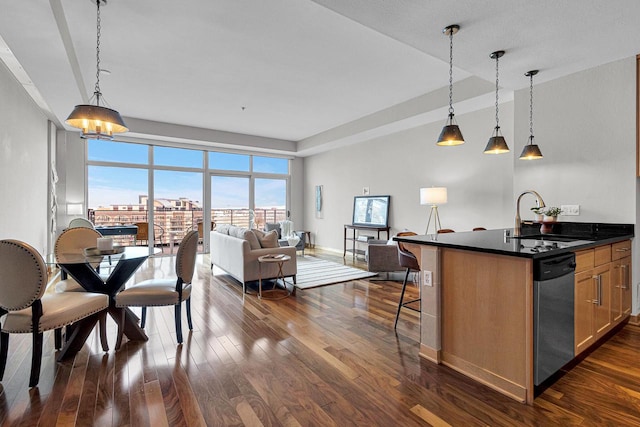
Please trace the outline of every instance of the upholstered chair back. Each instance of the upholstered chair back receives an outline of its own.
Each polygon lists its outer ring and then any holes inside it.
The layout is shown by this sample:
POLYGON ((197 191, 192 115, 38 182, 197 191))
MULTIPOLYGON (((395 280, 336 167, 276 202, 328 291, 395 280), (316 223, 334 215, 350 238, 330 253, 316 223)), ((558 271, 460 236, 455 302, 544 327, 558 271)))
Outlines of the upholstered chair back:
MULTIPOLYGON (((419 270, 419 264, 414 254, 405 248, 402 242, 398 242, 398 259, 400 266, 411 269, 415 270, 419 270)), ((400 232, 395 236, 400 237, 415 236, 417 233, 408 231, 406 232, 400 232)))
POLYGON ((41 298, 45 291, 48 279, 45 262, 39 252, 26 243, 15 240, 0 240, 0 307, 8 311, 22 310, 31 306, 34 301, 41 298))
POLYGON ((97 246, 97 238, 102 237, 101 233, 93 229, 79 227, 67 229, 59 236, 54 245, 54 254, 57 260, 59 260, 62 254, 84 254, 84 249, 97 246))
POLYGON ((191 283, 194 274, 196 257, 198 240, 198 232, 194 230, 186 234, 182 240, 179 246, 176 259, 176 275, 185 283, 191 283))
POLYGON ((96 226, 90 221, 84 218, 75 218, 70 221, 68 228, 88 228, 92 229, 96 226))

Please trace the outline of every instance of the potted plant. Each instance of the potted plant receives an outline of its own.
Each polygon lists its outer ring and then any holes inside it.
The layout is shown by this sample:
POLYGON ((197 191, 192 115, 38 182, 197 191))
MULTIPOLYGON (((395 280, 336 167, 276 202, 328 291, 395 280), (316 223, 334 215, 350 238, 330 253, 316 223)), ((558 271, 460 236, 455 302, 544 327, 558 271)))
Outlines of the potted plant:
POLYGON ((535 215, 535 221, 537 222, 541 222, 543 221, 544 211, 544 207, 532 207, 531 210, 535 215))
POLYGON ((544 209, 544 216, 543 221, 548 222, 554 222, 557 220, 557 216, 561 214, 561 209, 558 207, 548 207, 544 209))

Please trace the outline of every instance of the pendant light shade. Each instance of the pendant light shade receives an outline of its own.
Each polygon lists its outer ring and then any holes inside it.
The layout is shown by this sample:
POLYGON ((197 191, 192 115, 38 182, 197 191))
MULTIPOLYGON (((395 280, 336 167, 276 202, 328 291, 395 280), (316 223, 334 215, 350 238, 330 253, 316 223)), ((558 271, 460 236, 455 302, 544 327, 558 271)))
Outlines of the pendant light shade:
POLYGON ((492 134, 485 148, 484 153, 487 154, 502 154, 510 151, 505 139, 500 132, 499 119, 499 65, 498 61, 505 53, 505 51, 496 51, 490 54, 491 58, 496 60, 496 99, 495 104, 496 116, 495 114, 496 121, 496 125, 492 134))
POLYGON ((530 140, 531 142, 524 147, 522 152, 519 158, 522 160, 534 160, 544 158, 537 144, 533 144, 533 140, 531 137, 530 140))
POLYGON ((88 104, 76 105, 74 109, 65 122, 73 127, 81 129, 81 138, 88 139, 101 139, 112 140, 114 133, 120 133, 129 131, 118 111, 99 104, 103 101, 99 85, 100 71, 100 33, 101 29, 100 8, 101 4, 106 4, 106 0, 95 0, 97 7, 97 32, 96 55, 96 82, 94 92, 88 104), (91 104, 95 99, 95 105, 91 104))
POLYGON ((485 154, 501 154, 506 153, 510 151, 505 139, 501 134, 499 126, 496 126, 492 135, 489 139, 484 151, 485 154))
POLYGON ((459 31, 460 27, 457 25, 451 25, 443 28, 443 34, 449 36, 450 45, 449 76, 449 111, 447 121, 441 132, 436 145, 443 146, 454 146, 464 144, 464 139, 460 130, 455 120, 452 98, 453 81, 452 77, 453 57, 453 35, 459 31))
POLYGON ((454 114, 450 114, 446 124, 443 128, 437 141, 437 145, 444 146, 452 146, 464 144, 464 139, 460 130, 458 126, 455 122, 454 114))
POLYGON ((530 135, 528 139, 528 143, 524 147, 522 152, 519 158, 522 160, 535 160, 543 158, 543 156, 537 144, 534 143, 533 126, 533 76, 537 74, 539 70, 531 70, 524 74, 530 78, 530 135))

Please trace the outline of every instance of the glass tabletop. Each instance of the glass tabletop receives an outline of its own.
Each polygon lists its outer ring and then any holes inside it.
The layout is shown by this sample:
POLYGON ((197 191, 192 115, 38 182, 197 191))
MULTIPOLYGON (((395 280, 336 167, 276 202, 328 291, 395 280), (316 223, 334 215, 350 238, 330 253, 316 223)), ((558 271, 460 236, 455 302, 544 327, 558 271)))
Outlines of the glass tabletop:
POLYGON ((127 246, 122 253, 108 253, 97 255, 87 256, 83 253, 60 253, 58 259, 52 254, 48 254, 45 258, 45 262, 48 264, 77 264, 101 262, 104 259, 109 257, 112 261, 130 260, 149 257, 150 255, 160 253, 160 249, 154 248, 152 254, 150 254, 149 248, 144 246, 134 247, 136 246, 127 246))

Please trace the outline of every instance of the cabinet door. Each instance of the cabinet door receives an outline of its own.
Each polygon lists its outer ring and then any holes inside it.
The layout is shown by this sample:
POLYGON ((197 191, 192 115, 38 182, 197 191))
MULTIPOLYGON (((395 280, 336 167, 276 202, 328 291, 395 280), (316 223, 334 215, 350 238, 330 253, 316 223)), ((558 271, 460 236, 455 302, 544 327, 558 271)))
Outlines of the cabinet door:
POLYGON ((611 314, 611 284, 610 263, 593 269, 593 274, 595 297, 595 318, 596 338, 598 338, 606 333, 612 327, 611 314))
POLYGON ((616 260, 611 263, 611 319, 614 324, 619 322, 622 318, 622 293, 624 278, 623 268, 621 266, 621 260, 616 260))
POLYGON ((575 298, 574 302, 575 308, 574 316, 575 350, 575 355, 577 355, 592 344, 595 340, 594 313, 595 288, 592 270, 588 270, 575 275, 575 298))
POLYGON ((620 260, 621 291, 621 304, 622 318, 631 313, 632 304, 631 265, 631 256, 628 256, 620 260))

